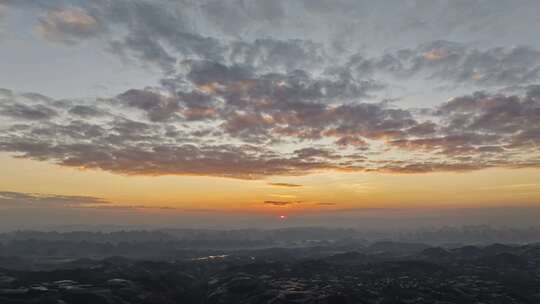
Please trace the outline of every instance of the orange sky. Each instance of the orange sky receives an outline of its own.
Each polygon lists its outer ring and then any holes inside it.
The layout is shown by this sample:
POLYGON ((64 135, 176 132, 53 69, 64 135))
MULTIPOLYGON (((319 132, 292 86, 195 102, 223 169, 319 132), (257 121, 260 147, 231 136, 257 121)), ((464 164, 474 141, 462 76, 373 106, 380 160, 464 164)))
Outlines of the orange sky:
POLYGON ((157 207, 172 207, 182 209, 215 209, 226 211, 284 212, 362 208, 471 207, 529 205, 540 202, 540 169, 490 169, 460 173, 395 174, 326 172, 296 177, 275 177, 262 180, 242 180, 226 178, 195 176, 126 176, 94 170, 80 170, 29 160, 11 158, 6 154, 0 154, 0 165, 2 172, 0 179, 1 190, 6 191, 63 195, 83 195, 103 198, 120 205, 142 204, 157 207), (267 201, 296 202, 285 206, 275 206, 263 203, 267 201), (288 183, 300 185, 302 187, 287 187, 273 186, 268 183, 288 183))

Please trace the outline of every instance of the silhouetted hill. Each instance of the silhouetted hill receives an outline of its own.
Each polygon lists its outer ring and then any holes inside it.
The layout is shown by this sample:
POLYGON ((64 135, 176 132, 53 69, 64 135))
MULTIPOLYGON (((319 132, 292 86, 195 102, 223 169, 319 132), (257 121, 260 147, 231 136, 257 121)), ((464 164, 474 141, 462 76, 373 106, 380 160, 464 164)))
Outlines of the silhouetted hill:
POLYGON ((216 303, 220 304, 267 303, 343 304, 362 303, 372 304, 387 303, 538 303, 540 296, 538 288, 540 281, 540 245, 510 246, 499 244, 482 247, 466 246, 449 250, 437 246, 417 251, 425 245, 404 244, 402 249, 398 243, 381 242, 365 248, 365 252, 356 251, 332 253, 330 249, 314 251, 312 255, 304 248, 253 250, 249 256, 246 250, 226 255, 192 259, 142 261, 123 257, 112 257, 102 260, 81 259, 57 264, 59 268, 42 271, 0 269, 0 303, 56 303, 76 304, 85 303, 123 304, 174 303, 216 303), (384 256, 378 252, 382 249, 387 250, 384 256))

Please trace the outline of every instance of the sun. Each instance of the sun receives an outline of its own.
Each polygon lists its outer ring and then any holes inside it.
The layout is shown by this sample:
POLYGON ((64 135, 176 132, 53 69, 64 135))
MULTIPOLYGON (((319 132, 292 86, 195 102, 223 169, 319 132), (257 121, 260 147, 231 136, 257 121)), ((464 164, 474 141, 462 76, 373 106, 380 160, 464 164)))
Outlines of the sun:
POLYGON ((285 220, 287 218, 286 215, 280 215, 279 218, 281 220, 285 220))

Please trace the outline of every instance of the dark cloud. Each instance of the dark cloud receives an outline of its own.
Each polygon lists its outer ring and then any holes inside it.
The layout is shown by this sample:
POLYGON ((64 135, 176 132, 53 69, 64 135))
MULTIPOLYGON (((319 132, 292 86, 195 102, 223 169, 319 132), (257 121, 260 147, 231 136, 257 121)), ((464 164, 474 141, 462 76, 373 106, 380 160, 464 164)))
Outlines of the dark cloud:
POLYGON ((443 161, 437 162, 416 162, 412 161, 410 162, 391 162, 375 170, 379 172, 388 173, 414 174, 421 173, 444 172, 462 172, 471 171, 495 167, 499 167, 505 165, 504 163, 494 164, 479 162, 457 162, 455 163, 443 161))
POLYGON ((17 119, 34 120, 44 120, 49 119, 57 115, 57 112, 53 109, 49 107, 42 105, 27 105, 20 103, 16 103, 14 104, 8 104, 0 105, 0 115, 17 119))
POLYGON ((392 146, 415 151, 420 151, 434 155, 440 154, 450 158, 451 163, 429 163, 411 167, 404 166, 402 171, 409 172, 411 169, 421 171, 452 170, 467 170, 503 166, 512 167, 516 166, 520 167, 526 164, 535 167, 533 159, 537 159, 535 148, 539 143, 540 100, 536 97, 535 88, 531 87, 528 93, 521 96, 513 95, 491 94, 483 92, 478 92, 471 95, 454 98, 438 107, 434 112, 439 122, 436 127, 430 127, 431 132, 409 132, 413 137, 392 140, 388 142, 392 146))
POLYGON ((534 97, 534 91, 528 92, 528 97, 523 98, 518 96, 492 95, 484 93, 477 93, 473 95, 455 98, 441 106, 438 113, 444 116, 450 130, 455 131, 462 131, 467 129, 502 134, 511 134, 528 129, 536 129, 540 126, 538 118, 540 118, 540 101, 534 97))
POLYGON ((76 105, 69 109, 70 113, 74 115, 79 116, 83 118, 88 118, 100 116, 104 114, 105 113, 101 110, 94 107, 83 105, 76 105))
POLYGON ((540 99, 540 85, 532 85, 527 88, 527 97, 537 100, 540 99))
POLYGON ((449 135, 437 137, 432 137, 413 139, 402 139, 390 141, 390 144, 404 149, 421 150, 428 152, 440 151, 444 152, 451 151, 458 151, 464 148, 471 148, 466 150, 470 152, 474 151, 475 147, 488 144, 496 141, 501 138, 493 135, 489 136, 483 134, 469 133, 463 133, 456 135, 449 135))
MULTIPOLYGON (((51 120, 38 124, 15 124, 8 126, 0 137, 0 150, 18 153, 20 157, 53 162, 65 166, 104 170, 118 173, 155 175, 174 174, 185 174, 227 176, 239 178, 257 178, 268 175, 297 174, 335 166, 323 159, 307 160, 275 152, 268 148, 242 144, 211 144, 208 139, 196 138, 178 138, 183 133, 170 132, 174 126, 163 123, 154 123, 150 116, 147 120, 139 121, 120 116, 124 112, 122 103, 108 103, 114 111, 96 121, 92 117, 83 121, 79 114, 75 120, 62 109, 72 109, 77 106, 53 103, 64 113, 56 122, 51 120)), ((135 98, 134 107, 150 110, 154 108, 153 98, 148 105, 135 98)), ((198 135, 214 136, 207 133, 198 135)))
POLYGON ((191 60, 184 63, 189 66, 190 70, 186 77, 197 85, 205 85, 215 83, 223 85, 233 84, 237 82, 245 80, 248 81, 254 76, 251 70, 241 66, 226 66, 217 62, 209 61, 195 61, 191 60))
POLYGON ((24 193, 16 192, 0 191, 0 205, 33 205, 38 207, 41 206, 93 206, 106 205, 110 203, 104 199, 88 196, 71 196, 47 194, 24 193))
MULTIPOLYGON (((419 69, 428 71, 432 77, 451 80, 457 83, 464 84, 471 84, 489 86, 494 85, 505 86, 509 85, 529 83, 537 81, 540 76, 540 51, 524 47, 518 47, 514 48, 494 48, 485 50, 469 49, 464 49, 459 52, 445 51, 449 54, 443 58, 436 58, 429 59, 424 53, 424 57, 429 63, 419 69)), ((445 52, 443 47, 440 52, 445 52)))
POLYGON ((265 38, 267 39, 257 39, 252 42, 236 41, 229 46, 230 52, 230 61, 244 64, 262 69, 274 69, 279 68, 283 70, 291 71, 319 65, 329 59, 329 55, 325 51, 324 45, 307 40, 296 39, 280 40, 265 38))
POLYGON ((276 206, 285 206, 297 204, 302 202, 298 201, 274 201, 268 200, 270 201, 264 201, 264 204, 276 206))
POLYGON ((310 148, 302 148, 304 149, 295 150, 294 152, 297 157, 301 159, 305 159, 324 158, 329 159, 336 158, 340 158, 331 151, 326 149, 310 148))
POLYGON ((145 111, 148 117, 152 121, 163 121, 175 117, 180 108, 179 105, 179 101, 162 95, 158 93, 145 90, 141 90, 131 89, 118 96, 119 100, 128 106, 145 111))
POLYGON ((0 88, 0 96, 4 98, 9 98, 13 96, 13 92, 11 90, 3 88, 0 88))
POLYGON ((53 144, 36 141, 15 141, 8 143, 0 142, 0 149, 4 151, 21 153, 19 157, 41 160, 49 160, 64 166, 93 169, 99 169, 126 174, 151 175, 208 175, 248 179, 274 175, 301 175, 317 169, 330 169, 336 166, 325 161, 305 160, 269 154, 270 152, 250 146, 244 146, 222 145, 218 146, 188 145, 170 146, 160 145, 139 147, 135 145, 98 145, 94 143, 62 144, 53 144))
POLYGON ((130 205, 119 205, 99 197, 87 196, 77 196, 52 194, 30 193, 7 191, 0 191, 0 206, 10 207, 8 208, 18 208, 35 209, 35 212, 40 212, 43 210, 51 210, 55 208, 78 208, 98 210, 117 211, 159 210, 179 210, 175 208, 163 206, 149 206, 144 204, 130 205))
POLYGON ((336 145, 344 147, 351 146, 359 148, 367 148, 368 146, 367 142, 364 140, 358 137, 354 136, 344 136, 340 138, 335 142, 336 145))
POLYGON ((438 109, 438 114, 443 116, 447 132, 464 132, 468 130, 484 135, 485 138, 492 139, 491 142, 495 143, 499 142, 504 147, 512 147, 527 146, 532 147, 538 144, 538 138, 534 135, 540 128, 540 100, 535 95, 534 87, 524 97, 516 96, 496 95, 492 95, 484 93, 476 93, 472 95, 455 98, 444 104, 438 109))
POLYGON ((449 86, 464 85, 483 87, 520 85, 534 83, 540 79, 540 51, 524 46, 510 48, 506 47, 497 47, 482 49, 459 43, 446 41, 434 41, 415 48, 399 49, 395 51, 390 51, 374 57, 365 57, 360 54, 352 56, 349 61, 352 70, 358 73, 364 73, 376 75, 389 75, 401 78, 409 78, 413 76, 437 80, 449 86))
MULTIPOLYGON (((238 66, 228 67, 221 64, 202 62, 189 62, 191 69, 187 76, 197 87, 199 91, 205 92, 207 100, 214 100, 203 104, 191 102, 185 105, 188 110, 200 108, 199 112, 205 113, 204 118, 212 117, 223 120, 222 126, 227 133, 233 137, 250 138, 252 142, 262 142, 272 140, 270 133, 278 133, 311 139, 320 138, 326 130, 335 125, 341 125, 340 129, 334 129, 333 133, 338 136, 340 132, 361 133, 365 136, 379 136, 374 134, 368 135, 372 130, 374 133, 394 131, 402 125, 413 126, 414 122, 408 112, 387 108, 382 104, 369 104, 365 103, 343 104, 344 101, 365 96, 368 92, 379 88, 376 84, 356 81, 343 75, 335 79, 326 75, 318 79, 303 71, 297 70, 284 74, 277 73, 258 75, 254 72, 238 66)), ((189 96, 195 96, 192 92, 189 96)))
POLYGON ((424 136, 435 133, 437 130, 437 124, 431 121, 429 121, 425 122, 419 123, 412 127, 406 130, 405 132, 412 135, 423 136, 424 136))
POLYGON ((25 92, 27 93, 22 93, 21 96, 31 101, 38 102, 51 102, 53 99, 44 95, 38 93, 32 92, 25 92))
MULTIPOLYGON (((248 179, 261 178, 274 175, 301 175, 323 170, 399 172, 404 173, 417 173, 443 171, 463 171, 497 167, 536 167, 539 159, 535 149, 540 139, 540 101, 533 86, 523 96, 480 93, 454 98, 430 111, 431 119, 420 123, 412 112, 382 104, 330 104, 287 97, 271 98, 244 96, 251 88, 246 89, 240 94, 242 101, 222 99, 238 88, 225 86, 205 93, 175 92, 165 94, 146 90, 131 90, 113 99, 95 104, 41 99, 34 99, 29 107, 41 106, 51 110, 54 115, 30 115, 25 112, 3 111, 13 117, 39 119, 37 124, 27 124, 17 121, 5 123, 0 138, 0 150, 14 153, 19 157, 53 162, 64 166, 103 170, 123 174, 156 175, 206 175, 248 179), (203 126, 185 116, 186 111, 200 106, 211 108, 214 115, 207 117, 203 126), (400 161, 384 153, 398 149, 403 156, 400 161), (263 138, 256 145, 250 143, 255 139, 263 138), (362 155, 351 152, 362 150, 362 155)), ((10 106, 20 104, 29 97, 10 92, 10 106)))
POLYGON ((303 185, 288 183, 268 183, 268 185, 276 187, 294 188, 304 187, 303 186, 303 185))
POLYGON ((98 14, 100 19, 110 28, 123 29, 128 33, 124 36, 111 42, 111 50, 117 54, 132 55, 144 62, 155 64, 166 71, 174 70, 178 57, 186 58, 192 56, 217 60, 223 58, 224 48, 217 39, 205 36, 195 31, 191 25, 190 17, 182 3, 175 6, 171 3, 162 2, 156 3, 141 1, 95 1, 88 5, 89 9, 98 14))

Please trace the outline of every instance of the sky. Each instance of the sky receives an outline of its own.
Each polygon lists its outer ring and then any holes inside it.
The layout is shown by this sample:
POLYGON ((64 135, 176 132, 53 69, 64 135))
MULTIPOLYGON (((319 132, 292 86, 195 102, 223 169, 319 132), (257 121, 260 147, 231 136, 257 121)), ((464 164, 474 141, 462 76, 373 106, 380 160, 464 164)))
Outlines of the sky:
POLYGON ((540 46, 538 38, 540 1, 532 0, 393 0, 385 1, 351 0, 181 0, 175 1, 113 0, 0 0, 0 222, 0 229, 33 228, 83 224, 212 227, 280 227, 284 225, 354 225, 377 222, 377 226, 473 224, 533 225, 540 212, 540 46))

